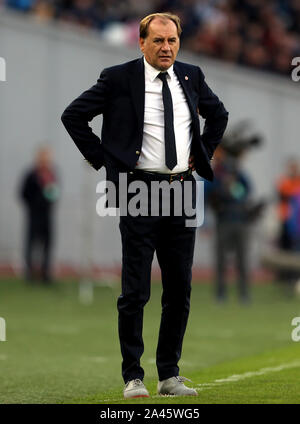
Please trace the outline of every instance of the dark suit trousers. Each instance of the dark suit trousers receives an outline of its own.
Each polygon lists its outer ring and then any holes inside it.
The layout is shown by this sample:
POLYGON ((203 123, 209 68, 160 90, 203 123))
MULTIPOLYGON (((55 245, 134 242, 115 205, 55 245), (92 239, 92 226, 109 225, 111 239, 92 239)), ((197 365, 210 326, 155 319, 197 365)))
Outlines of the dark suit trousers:
MULTIPOLYGON (((179 374, 178 362, 181 356, 183 339, 189 315, 193 257, 195 238, 195 228, 186 227, 186 216, 175 216, 171 207, 171 216, 120 216, 120 227, 122 242, 122 292, 118 300, 119 322, 119 336, 123 359, 122 366, 122 373, 125 383, 130 380, 138 378, 143 379, 144 371, 140 364, 140 359, 144 350, 142 334, 143 326, 143 309, 150 297, 150 290, 151 268, 155 250, 161 270, 163 291, 161 302, 162 306, 162 312, 156 356, 156 361, 159 379, 163 380, 179 374)), ((189 180, 193 181, 193 191, 195 194, 195 181, 193 176, 188 176, 189 180)))

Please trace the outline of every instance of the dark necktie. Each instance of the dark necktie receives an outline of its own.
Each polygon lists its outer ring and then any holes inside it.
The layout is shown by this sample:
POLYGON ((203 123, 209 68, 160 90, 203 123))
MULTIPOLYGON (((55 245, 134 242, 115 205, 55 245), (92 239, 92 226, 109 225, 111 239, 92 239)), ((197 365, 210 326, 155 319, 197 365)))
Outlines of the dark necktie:
POLYGON ((164 109, 164 116, 165 148, 165 162, 167 167, 171 170, 177 165, 177 158, 175 138, 173 122, 173 105, 171 93, 168 85, 166 77, 167 73, 161 73, 157 76, 163 83, 162 93, 164 109))

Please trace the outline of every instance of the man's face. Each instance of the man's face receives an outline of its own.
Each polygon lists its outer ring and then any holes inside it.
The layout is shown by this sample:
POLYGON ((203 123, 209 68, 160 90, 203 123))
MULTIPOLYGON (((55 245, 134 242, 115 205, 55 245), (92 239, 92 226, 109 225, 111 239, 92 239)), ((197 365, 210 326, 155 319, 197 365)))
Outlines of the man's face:
POLYGON ((52 155, 50 150, 46 148, 39 150, 36 157, 36 164, 37 168, 41 169, 50 168, 52 164, 52 155))
POLYGON ((144 55, 147 62, 155 68, 161 71, 166 71, 175 61, 180 45, 176 24, 170 20, 163 20, 156 17, 150 24, 148 30, 148 36, 144 39, 140 37, 140 48, 144 55))

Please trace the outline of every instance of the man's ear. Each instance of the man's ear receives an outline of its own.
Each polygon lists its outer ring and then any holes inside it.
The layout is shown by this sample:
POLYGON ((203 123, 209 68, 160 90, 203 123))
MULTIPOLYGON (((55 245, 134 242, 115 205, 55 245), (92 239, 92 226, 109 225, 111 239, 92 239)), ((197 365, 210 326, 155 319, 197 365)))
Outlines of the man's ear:
POLYGON ((139 39, 139 43, 140 49, 143 53, 144 51, 144 47, 145 39, 140 37, 139 39))

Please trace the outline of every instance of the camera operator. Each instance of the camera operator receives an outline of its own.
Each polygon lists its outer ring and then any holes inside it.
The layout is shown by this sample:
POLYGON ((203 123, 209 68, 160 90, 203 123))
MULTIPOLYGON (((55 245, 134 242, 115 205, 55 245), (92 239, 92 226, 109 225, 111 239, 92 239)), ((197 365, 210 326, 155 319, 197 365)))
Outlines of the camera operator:
POLYGON ((248 273, 249 229, 252 222, 259 216, 261 211, 264 206, 264 202, 257 202, 253 203, 251 199, 251 183, 249 178, 242 169, 241 164, 244 154, 249 148, 260 145, 261 138, 257 136, 242 138, 242 128, 244 124, 239 124, 238 130, 233 131, 229 136, 225 137, 222 145, 218 148, 214 158, 214 170, 215 178, 213 183, 206 183, 205 188, 206 199, 212 210, 215 217, 215 239, 216 297, 219 302, 223 302, 227 299, 226 278, 226 273, 227 257, 229 253, 234 253, 238 282, 238 292, 239 298, 242 303, 249 303, 250 299, 249 294, 249 277, 248 273))

